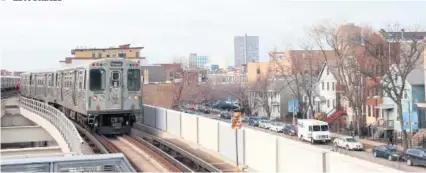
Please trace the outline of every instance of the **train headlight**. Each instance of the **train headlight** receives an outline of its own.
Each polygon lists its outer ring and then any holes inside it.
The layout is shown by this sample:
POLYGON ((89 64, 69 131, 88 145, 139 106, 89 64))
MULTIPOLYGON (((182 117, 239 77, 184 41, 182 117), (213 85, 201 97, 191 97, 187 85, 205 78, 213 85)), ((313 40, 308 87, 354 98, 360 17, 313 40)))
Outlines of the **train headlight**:
POLYGON ((137 100, 138 100, 138 96, 134 96, 134 99, 137 100))

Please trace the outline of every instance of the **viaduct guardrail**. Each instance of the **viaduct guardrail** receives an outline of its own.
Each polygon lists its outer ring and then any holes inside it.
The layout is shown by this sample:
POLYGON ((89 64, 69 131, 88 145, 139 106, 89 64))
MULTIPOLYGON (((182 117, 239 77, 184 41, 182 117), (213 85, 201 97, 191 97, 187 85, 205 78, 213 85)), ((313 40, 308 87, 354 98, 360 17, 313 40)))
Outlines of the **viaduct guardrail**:
POLYGON ((16 159, 12 160, 2 160, 1 165, 1 172, 136 172, 122 153, 117 153, 115 154, 91 155, 86 155, 66 157, 59 157, 37 158, 16 159))
POLYGON ((51 106, 46 103, 23 97, 20 97, 20 107, 38 115, 49 122, 51 124, 58 130, 61 136, 64 140, 68 147, 70 152, 74 155, 82 155, 82 146, 84 142, 73 123, 61 112, 52 106, 51 106))

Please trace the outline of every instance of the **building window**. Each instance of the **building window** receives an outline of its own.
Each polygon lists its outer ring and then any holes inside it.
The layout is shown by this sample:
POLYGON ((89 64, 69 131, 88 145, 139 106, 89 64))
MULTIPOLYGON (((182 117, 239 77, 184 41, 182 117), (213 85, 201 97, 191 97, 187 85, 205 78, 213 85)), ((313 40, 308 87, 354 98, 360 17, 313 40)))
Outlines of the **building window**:
POLYGON ((100 51, 98 54, 98 58, 101 58, 102 57, 102 53, 100 51))
POLYGON ((327 91, 329 91, 329 82, 327 82, 327 91))
POLYGON ((92 52, 92 56, 93 58, 96 57, 96 53, 94 52, 92 52))
POLYGON ((335 89, 335 86, 333 81, 332 83, 332 91, 336 90, 335 89))
POLYGON ((374 109, 375 113, 375 116, 376 118, 379 117, 379 109, 374 109))
POLYGON ((126 53, 123 49, 119 54, 119 57, 124 58, 126 57, 126 53))
POLYGON ((327 100, 327 108, 331 107, 330 106, 330 102, 331 101, 327 100))
POLYGON ((370 118, 371 116, 371 105, 367 105, 368 109, 368 112, 367 113, 370 118))
POLYGON ((322 82, 322 90, 324 90, 324 82, 322 82))

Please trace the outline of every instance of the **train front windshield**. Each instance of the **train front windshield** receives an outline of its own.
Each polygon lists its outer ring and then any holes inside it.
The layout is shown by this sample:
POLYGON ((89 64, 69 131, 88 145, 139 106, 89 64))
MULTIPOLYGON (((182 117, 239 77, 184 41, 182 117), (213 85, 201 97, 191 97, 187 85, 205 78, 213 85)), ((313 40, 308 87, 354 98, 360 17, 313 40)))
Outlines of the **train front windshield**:
POLYGON ((90 90, 95 91, 101 91, 105 89, 105 81, 106 79, 105 74, 105 70, 103 69, 91 69, 90 72, 90 90))
POLYGON ((139 91, 140 89, 140 82, 141 84, 140 78, 141 80, 140 70, 138 69, 129 69, 127 75, 128 78, 127 79, 128 85, 127 83, 128 91, 139 91))

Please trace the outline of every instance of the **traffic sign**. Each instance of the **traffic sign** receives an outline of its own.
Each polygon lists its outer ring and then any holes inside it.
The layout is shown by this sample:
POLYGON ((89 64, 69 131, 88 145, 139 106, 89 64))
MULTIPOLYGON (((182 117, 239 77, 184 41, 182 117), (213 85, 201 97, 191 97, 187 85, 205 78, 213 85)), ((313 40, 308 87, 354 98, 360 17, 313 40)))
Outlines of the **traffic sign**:
POLYGON ((232 129, 241 129, 242 125, 241 124, 241 112, 232 112, 231 117, 232 129))
POLYGON ((297 112, 295 113, 299 112, 299 101, 297 100, 292 100, 288 101, 288 112, 297 112))

